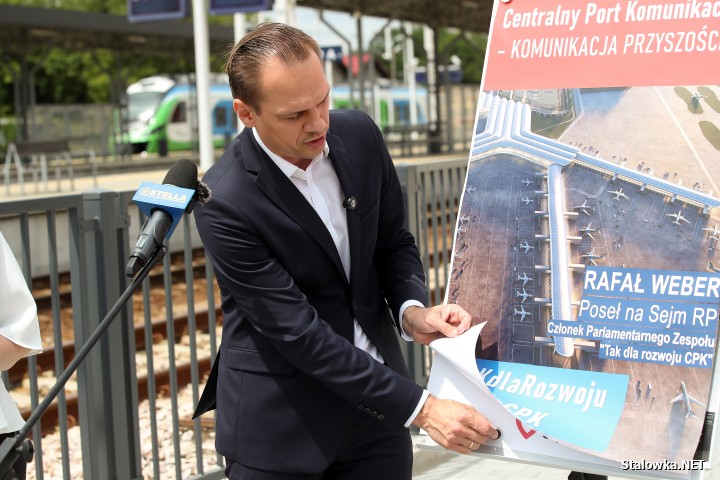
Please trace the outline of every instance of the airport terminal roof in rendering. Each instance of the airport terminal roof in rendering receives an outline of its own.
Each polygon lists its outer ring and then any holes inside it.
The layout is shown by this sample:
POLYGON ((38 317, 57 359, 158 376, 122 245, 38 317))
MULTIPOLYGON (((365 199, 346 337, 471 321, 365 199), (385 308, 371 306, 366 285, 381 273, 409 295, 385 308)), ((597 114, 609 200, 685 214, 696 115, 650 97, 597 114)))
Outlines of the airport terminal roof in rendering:
POLYGON ((716 197, 684 187, 680 186, 669 181, 657 178, 620 165, 616 165, 593 156, 578 152, 577 160, 586 167, 595 169, 599 171, 621 177, 622 179, 638 185, 690 203, 702 208, 714 208, 720 206, 720 198, 716 197))
POLYGON ((697 191, 584 153, 577 148, 532 132, 530 126, 531 107, 526 104, 505 99, 482 91, 479 100, 479 107, 488 111, 488 118, 483 132, 477 132, 474 138, 470 155, 471 160, 481 153, 495 148, 514 149, 528 160, 548 166, 554 164, 565 166, 574 163, 602 172, 660 193, 695 205, 702 208, 714 208, 720 206, 720 198, 707 193, 697 191))

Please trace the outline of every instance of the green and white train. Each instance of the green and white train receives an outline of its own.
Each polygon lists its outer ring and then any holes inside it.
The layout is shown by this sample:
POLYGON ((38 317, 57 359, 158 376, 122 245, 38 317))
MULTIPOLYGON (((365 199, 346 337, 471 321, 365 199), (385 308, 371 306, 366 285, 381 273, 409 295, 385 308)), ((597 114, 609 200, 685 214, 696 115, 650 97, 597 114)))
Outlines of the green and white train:
MULTIPOLYGON (((168 151, 191 150, 197 142, 197 130, 195 85, 189 82, 187 75, 170 76, 158 75, 139 80, 127 88, 128 109, 126 131, 122 143, 131 146, 133 153, 164 153, 168 151)), ((367 92, 367 98, 374 101, 375 120, 381 127, 399 125, 426 124, 427 94, 425 88, 410 89, 402 87, 375 87, 372 92, 367 92), (416 106, 415 111, 411 112, 410 103, 413 98, 416 106), (411 113, 415 114, 414 122, 411 113)), ((211 74, 210 94, 213 144, 217 148, 221 148, 238 133, 238 121, 232 107, 232 97, 227 77, 223 74, 211 74)), ((333 108, 350 108, 350 89, 346 86, 339 85, 333 87, 331 94, 333 108)))

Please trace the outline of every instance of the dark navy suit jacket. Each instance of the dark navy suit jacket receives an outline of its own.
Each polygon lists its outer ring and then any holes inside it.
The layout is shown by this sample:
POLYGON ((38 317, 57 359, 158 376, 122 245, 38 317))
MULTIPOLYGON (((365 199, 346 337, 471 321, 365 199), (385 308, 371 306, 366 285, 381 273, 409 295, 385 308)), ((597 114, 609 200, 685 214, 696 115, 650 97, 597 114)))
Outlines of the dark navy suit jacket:
POLYGON ((332 237, 310 204, 258 145, 249 128, 242 132, 202 179, 213 192, 210 202, 194 210, 198 230, 216 273, 222 297, 223 331, 219 356, 195 414, 217 407, 216 447, 220 453, 231 460, 254 468, 299 473, 321 472, 332 460, 357 407, 391 426, 402 427, 419 402, 423 389, 411 381, 399 347, 397 319, 402 302, 412 299, 427 303, 422 266, 413 237, 404 226, 404 202, 398 178, 380 131, 369 116, 354 110, 331 111, 328 150, 345 196, 357 199, 356 209, 346 209, 351 257, 351 278, 348 282, 332 237), (353 345, 353 319, 357 320, 386 361, 384 366, 353 345))

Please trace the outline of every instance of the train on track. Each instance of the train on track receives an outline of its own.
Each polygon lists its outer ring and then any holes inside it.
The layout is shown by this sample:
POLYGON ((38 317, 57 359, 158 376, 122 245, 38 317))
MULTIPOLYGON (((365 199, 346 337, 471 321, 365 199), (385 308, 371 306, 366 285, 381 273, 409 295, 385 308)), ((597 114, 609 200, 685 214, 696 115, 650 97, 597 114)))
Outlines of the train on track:
MULTIPOLYGON (((122 138, 119 143, 130 146, 132 153, 154 153, 165 154, 170 151, 189 150, 197 143, 197 110, 196 88, 189 75, 157 75, 139 80, 127 87, 127 113, 122 138)), ((372 100, 375 120, 381 127, 404 125, 427 125, 427 89, 420 87, 412 89, 400 86, 390 87, 377 85, 365 96, 372 100)), ((238 132, 238 122, 232 106, 233 99, 226 74, 212 73, 210 79, 211 131, 215 148, 222 148, 238 132)), ((331 98, 333 108, 347 108, 357 104, 358 92, 351 92, 347 85, 337 85, 332 87, 331 98)))

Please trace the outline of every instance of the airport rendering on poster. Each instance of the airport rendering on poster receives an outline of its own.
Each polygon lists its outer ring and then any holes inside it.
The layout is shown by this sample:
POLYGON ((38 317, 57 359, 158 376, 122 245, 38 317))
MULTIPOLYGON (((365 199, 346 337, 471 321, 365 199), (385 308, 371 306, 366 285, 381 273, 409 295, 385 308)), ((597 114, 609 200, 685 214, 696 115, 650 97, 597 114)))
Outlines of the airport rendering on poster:
POLYGON ((556 50, 550 55, 535 47, 535 55, 519 55, 521 45, 557 44, 564 34, 597 45, 601 38, 613 38, 620 46, 641 35, 670 38, 708 33, 707 21, 720 17, 718 2, 703 2, 698 13, 675 8, 675 17, 653 17, 647 2, 567 2, 567 6, 547 1, 504 1, 496 3, 465 185, 458 216, 447 301, 465 306, 479 325, 471 360, 457 357, 459 350, 442 341, 433 346, 441 364, 431 377, 431 390, 454 392, 468 400, 495 400, 515 421, 516 428, 501 446, 492 444, 486 453, 529 459, 552 465, 543 455, 581 461, 604 472, 649 465, 666 466, 664 477, 689 478, 703 464, 694 461, 707 415, 711 427, 715 408, 710 404, 720 296, 720 128, 720 75, 705 68, 720 49, 717 31, 702 49, 685 42, 686 54, 700 60, 691 70, 675 71, 676 54, 666 49, 649 54, 637 48, 556 50), (447 363, 462 372, 472 394, 437 377, 448 374, 447 363), (575 22, 560 22, 563 12, 575 22))

